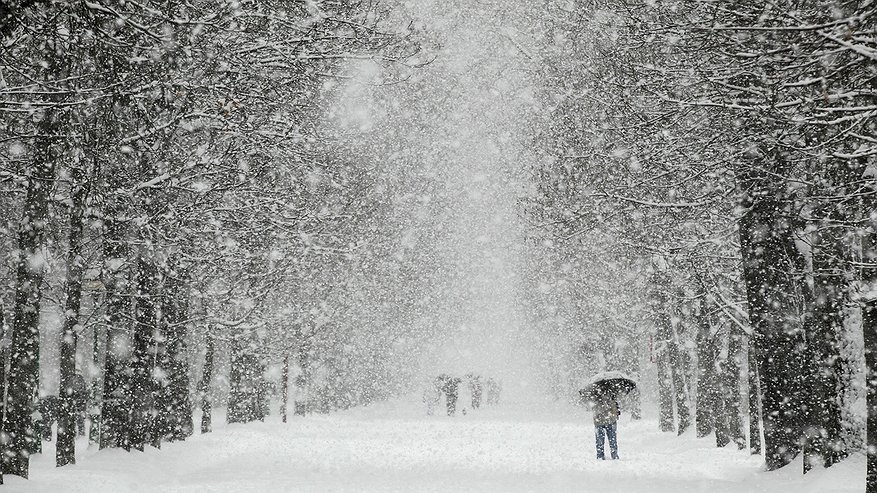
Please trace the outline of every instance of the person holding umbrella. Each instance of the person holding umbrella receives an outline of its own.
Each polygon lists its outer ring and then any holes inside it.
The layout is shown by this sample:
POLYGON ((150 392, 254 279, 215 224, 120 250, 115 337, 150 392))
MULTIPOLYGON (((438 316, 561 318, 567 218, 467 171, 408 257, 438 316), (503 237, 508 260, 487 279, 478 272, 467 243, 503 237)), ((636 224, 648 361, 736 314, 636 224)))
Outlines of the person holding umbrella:
POLYGON ((612 459, 619 459, 617 441, 617 420, 620 415, 620 411, 615 397, 607 392, 598 390, 594 392, 594 400, 592 405, 593 419, 595 430, 597 459, 601 460, 605 460, 604 446, 606 437, 608 440, 612 459))
POLYGON ((605 460, 605 441, 608 439, 612 459, 619 459, 617 440, 617 419, 621 415, 617 400, 617 396, 621 393, 627 393, 637 386, 635 381, 624 373, 615 371, 599 373, 590 379, 586 386, 580 392, 581 397, 590 403, 593 413, 593 421, 595 430, 597 460, 605 460))

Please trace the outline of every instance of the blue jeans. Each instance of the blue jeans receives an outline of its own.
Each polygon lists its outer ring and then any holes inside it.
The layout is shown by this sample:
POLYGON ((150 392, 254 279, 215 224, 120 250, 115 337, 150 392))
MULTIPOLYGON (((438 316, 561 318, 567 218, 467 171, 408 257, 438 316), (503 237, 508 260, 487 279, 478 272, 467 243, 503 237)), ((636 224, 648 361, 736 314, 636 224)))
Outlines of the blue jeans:
POLYGON ((612 459, 618 459, 617 438, 616 431, 617 427, 617 423, 613 423, 606 425, 595 425, 596 445, 597 459, 605 459, 604 448, 604 435, 608 438, 612 459))

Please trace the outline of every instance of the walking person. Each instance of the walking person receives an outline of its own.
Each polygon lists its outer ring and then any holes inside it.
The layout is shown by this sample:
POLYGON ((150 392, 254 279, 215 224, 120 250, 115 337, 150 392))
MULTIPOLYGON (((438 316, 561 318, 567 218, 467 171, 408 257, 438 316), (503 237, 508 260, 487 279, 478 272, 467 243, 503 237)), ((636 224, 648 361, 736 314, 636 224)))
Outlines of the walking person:
POLYGON ((605 439, 608 439, 612 459, 619 459, 617 443, 617 422, 620 412, 615 396, 605 392, 595 393, 592 407, 596 441, 596 452, 598 460, 605 460, 605 453, 604 451, 605 439))

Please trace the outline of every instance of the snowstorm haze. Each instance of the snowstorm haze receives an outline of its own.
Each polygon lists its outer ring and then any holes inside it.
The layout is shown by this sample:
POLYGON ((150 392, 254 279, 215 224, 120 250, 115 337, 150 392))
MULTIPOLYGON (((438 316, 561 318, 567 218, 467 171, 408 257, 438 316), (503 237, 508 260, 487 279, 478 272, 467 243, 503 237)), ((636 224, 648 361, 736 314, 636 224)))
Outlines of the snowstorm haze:
MULTIPOLYGON (((542 383, 534 362, 535 333, 527 327, 528 298, 524 281, 525 228, 519 199, 529 190, 526 171, 533 159, 531 125, 538 108, 530 79, 532 59, 525 50, 534 41, 516 26, 527 26, 533 12, 515 2, 462 3, 453 9, 447 2, 415 1, 406 3, 406 16, 418 32, 429 33, 415 61, 423 66, 414 70, 386 71, 373 62, 351 62, 348 71, 357 75, 336 93, 332 120, 348 145, 367 154, 371 160, 385 161, 381 173, 400 176, 391 178, 399 221, 404 222, 405 234, 396 254, 404 256, 409 249, 425 249, 436 270, 420 264, 413 282, 431 287, 435 310, 419 314, 416 324, 430 334, 422 340, 419 378, 427 379, 441 372, 460 374, 469 372, 501 378, 512 394, 542 383)), ((410 261, 417 263, 417 253, 409 254, 410 261)))
POLYGON ((5 491, 36 493, 188 492, 192 491, 573 493, 588 489, 651 493, 780 491, 854 493, 877 493, 877 275, 876 0, 764 1, 750 0, 190 0, 179 2, 0 0, 0 397, 0 484, 5 491))

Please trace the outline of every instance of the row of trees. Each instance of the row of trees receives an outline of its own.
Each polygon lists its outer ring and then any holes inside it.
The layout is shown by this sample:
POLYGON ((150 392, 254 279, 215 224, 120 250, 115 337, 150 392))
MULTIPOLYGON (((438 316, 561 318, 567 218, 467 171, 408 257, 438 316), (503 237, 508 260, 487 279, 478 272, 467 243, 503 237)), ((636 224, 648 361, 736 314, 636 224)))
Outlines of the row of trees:
POLYGON ((5 208, 1 298, 5 319, 2 472, 28 477, 29 455, 38 444, 33 417, 42 390, 59 393, 57 465, 75 462, 75 407, 73 387, 78 365, 92 383, 92 433, 101 446, 133 449, 183 439, 193 432, 191 388, 200 390, 204 432, 210 429, 211 383, 219 355, 231 353, 229 421, 246 421, 261 416, 253 406, 267 363, 293 360, 306 381, 319 366, 357 365, 376 378, 337 381, 324 392, 334 406, 369 400, 382 393, 384 352, 379 341, 366 338, 349 350, 356 314, 331 317, 351 303, 379 267, 367 261, 396 239, 390 236, 365 249, 371 226, 387 213, 372 175, 331 150, 321 122, 322 110, 347 59, 368 58, 379 64, 400 64, 417 46, 393 25, 385 25, 386 12, 380 4, 239 2, 66 2, 62 1, 0 2, 0 200, 5 208), (47 336, 53 313, 60 313, 60 334, 47 336), (46 343, 60 343, 56 361, 47 360, 46 343), (348 283, 336 283, 341 272, 353 272, 348 283), (57 382, 57 389, 40 389, 42 382, 57 382), (78 344, 86 334, 91 345, 78 344))
MULTIPOLYGON (((829 466, 862 447, 863 423, 852 411, 853 402, 868 396, 868 444, 876 437, 873 378, 875 193, 875 75, 874 10, 871 2, 762 3, 741 1, 707 2, 680 0, 647 5, 584 1, 552 9, 540 45, 545 62, 543 103, 548 109, 540 140, 545 155, 532 171, 539 190, 525 202, 533 222, 551 237, 550 248, 569 258, 599 256, 611 265, 640 265, 640 278, 625 281, 648 295, 648 309, 626 318, 641 323, 652 317, 662 429, 684 431, 690 423, 689 394, 696 400, 698 435, 716 433, 717 443, 745 446, 741 384, 749 389, 749 436, 753 454, 764 450, 768 469, 782 468, 803 452, 805 471, 817 463, 829 466), (867 359, 868 379, 860 373, 867 359)), ((602 286, 624 282, 617 270, 589 268, 572 274, 602 286)), ((877 449, 868 447, 868 491, 876 489, 877 449)), ((636 307, 635 294, 625 300, 636 307)))

